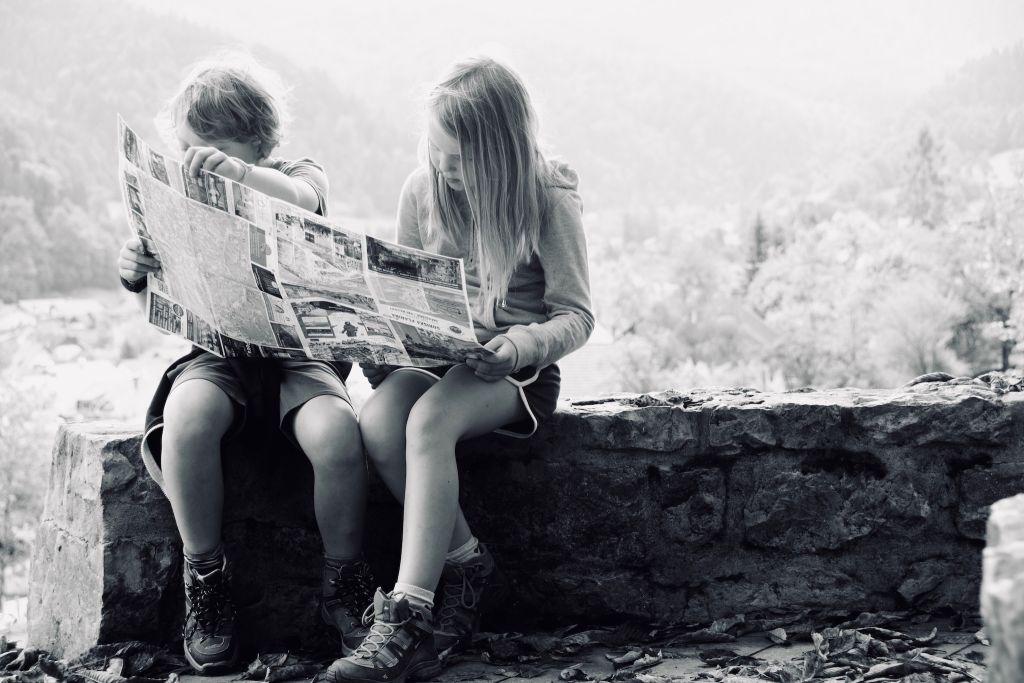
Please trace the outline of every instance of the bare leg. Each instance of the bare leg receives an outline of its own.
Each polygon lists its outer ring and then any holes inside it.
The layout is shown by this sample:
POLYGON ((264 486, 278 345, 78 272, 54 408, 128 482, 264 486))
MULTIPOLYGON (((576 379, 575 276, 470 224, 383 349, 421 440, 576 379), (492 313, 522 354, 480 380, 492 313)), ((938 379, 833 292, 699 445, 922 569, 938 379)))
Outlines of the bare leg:
POLYGON ((526 418, 526 411, 514 386, 504 381, 486 382, 480 379, 466 366, 456 366, 417 401, 410 413, 406 429, 406 492, 402 552, 398 582, 435 591, 443 568, 447 547, 451 540, 458 511, 458 475, 455 458, 455 446, 458 441, 487 433, 506 424, 526 418))
POLYGON ((186 554, 192 556, 208 553, 216 549, 220 543, 224 493, 221 463, 221 440, 230 427, 234 414, 234 406, 230 398, 213 383, 202 379, 192 379, 172 388, 165 406, 161 464, 166 490, 186 554))
POLYGON ((313 398, 296 410, 291 424, 296 440, 314 468, 314 505, 316 517, 326 553, 335 558, 354 558, 361 555, 367 492, 367 472, 358 423, 351 407, 337 396, 324 395, 313 398))
MULTIPOLYGON (((406 425, 413 406, 436 382, 419 373, 397 372, 388 376, 362 407, 359 420, 367 455, 389 490, 402 505, 405 501, 406 481, 406 425)), ((454 531, 448 549, 454 549, 466 543, 472 534, 461 508, 457 511, 454 531)))

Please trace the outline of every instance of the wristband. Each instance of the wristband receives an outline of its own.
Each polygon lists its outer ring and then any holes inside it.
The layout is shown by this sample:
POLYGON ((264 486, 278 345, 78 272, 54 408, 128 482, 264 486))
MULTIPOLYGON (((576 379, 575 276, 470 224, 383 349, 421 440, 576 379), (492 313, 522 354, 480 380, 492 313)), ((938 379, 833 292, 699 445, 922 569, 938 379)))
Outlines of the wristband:
POLYGON ((148 283, 146 275, 134 281, 127 280, 122 276, 120 276, 121 285, 128 291, 134 293, 139 293, 146 289, 148 283))
POLYGON ((239 160, 243 165, 243 173, 241 178, 237 182, 244 184, 250 172, 254 169, 255 165, 239 160))

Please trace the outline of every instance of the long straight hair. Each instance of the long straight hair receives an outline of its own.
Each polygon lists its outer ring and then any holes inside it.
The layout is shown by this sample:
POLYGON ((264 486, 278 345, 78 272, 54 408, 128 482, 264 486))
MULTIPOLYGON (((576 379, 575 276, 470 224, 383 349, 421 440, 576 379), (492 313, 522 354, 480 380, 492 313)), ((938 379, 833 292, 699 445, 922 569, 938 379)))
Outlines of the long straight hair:
POLYGON ((538 147, 536 116, 524 84, 511 69, 489 58, 477 58, 457 63, 449 76, 430 92, 427 114, 435 116, 445 131, 459 142, 466 194, 472 223, 467 225, 454 193, 436 168, 430 167, 432 214, 429 230, 438 230, 451 239, 470 234, 470 253, 476 254, 481 282, 482 303, 488 310, 505 298, 516 265, 531 260, 538 248, 541 224, 545 210, 545 186, 550 183, 552 172, 538 147))

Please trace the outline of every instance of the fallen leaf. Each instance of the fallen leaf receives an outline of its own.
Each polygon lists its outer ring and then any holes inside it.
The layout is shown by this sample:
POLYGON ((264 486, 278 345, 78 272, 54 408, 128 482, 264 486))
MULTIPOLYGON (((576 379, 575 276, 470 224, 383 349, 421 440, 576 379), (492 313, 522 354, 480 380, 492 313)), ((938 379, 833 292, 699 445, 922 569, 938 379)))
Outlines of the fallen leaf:
POLYGON ((802 675, 804 679, 810 679, 816 677, 824 667, 825 659, 817 650, 806 653, 804 657, 802 675))
POLYGON ((105 670, 79 669, 74 672, 74 675, 91 682, 96 683, 125 683, 126 679, 122 676, 110 672, 105 670))
POLYGON ((559 674, 559 679, 563 681, 592 680, 593 679, 582 670, 582 663, 578 663, 562 670, 559 674))
POLYGON ((906 614, 891 612, 862 612, 855 619, 845 622, 839 625, 840 628, 849 629, 854 629, 872 626, 884 626, 898 620, 907 618, 906 614))
POLYGON ((648 674, 640 672, 634 678, 642 683, 668 683, 671 679, 667 676, 648 674))
POLYGON ((557 649, 563 642, 562 638, 540 634, 531 634, 522 636, 515 641, 521 643, 538 653, 545 654, 550 651, 557 649))
POLYGON ((248 666, 246 670, 237 680, 264 680, 269 666, 280 666, 285 664, 288 658, 288 653, 272 653, 270 654, 258 654, 255 660, 248 666))
POLYGON ((264 680, 268 683, 276 683, 283 681, 306 678, 313 676, 320 672, 322 668, 320 665, 308 663, 296 663, 279 666, 268 666, 264 680))
POLYGON ((924 673, 914 673, 899 679, 899 683, 945 683, 945 678, 941 678, 933 673, 928 672, 924 673))
POLYGON ((612 663, 615 669, 631 665, 643 656, 643 651, 639 649, 631 650, 620 656, 614 656, 606 653, 605 657, 612 663))
POLYGON ((885 662, 873 666, 863 674, 863 680, 867 681, 878 679, 885 677, 892 677, 910 673, 909 668, 906 662, 885 662))
POLYGON ((729 660, 738 656, 736 652, 732 650, 721 648, 709 648, 698 652, 698 657, 704 662, 710 665, 716 666, 724 664, 729 660))
POLYGON ((48 657, 40 657, 36 665, 47 675, 60 681, 64 680, 68 674, 66 665, 62 661, 52 659, 48 657))
POLYGON ((10 672, 17 671, 26 671, 32 668, 36 663, 40 655, 46 652, 31 648, 26 648, 19 651, 16 657, 6 665, 5 670, 10 672))

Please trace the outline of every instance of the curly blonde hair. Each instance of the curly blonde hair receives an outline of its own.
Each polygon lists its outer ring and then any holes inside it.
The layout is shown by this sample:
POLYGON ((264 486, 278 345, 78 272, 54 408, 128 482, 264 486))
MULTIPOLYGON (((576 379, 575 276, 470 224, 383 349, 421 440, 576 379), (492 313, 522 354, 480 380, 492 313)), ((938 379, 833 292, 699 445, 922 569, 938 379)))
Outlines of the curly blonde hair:
POLYGON ((236 53, 223 53, 215 57, 196 64, 157 116, 157 124, 167 138, 174 139, 174 131, 184 120, 199 137, 209 141, 234 141, 255 144, 260 159, 266 159, 280 143, 286 116, 284 101, 285 90, 276 74, 264 68, 247 55, 236 53))

